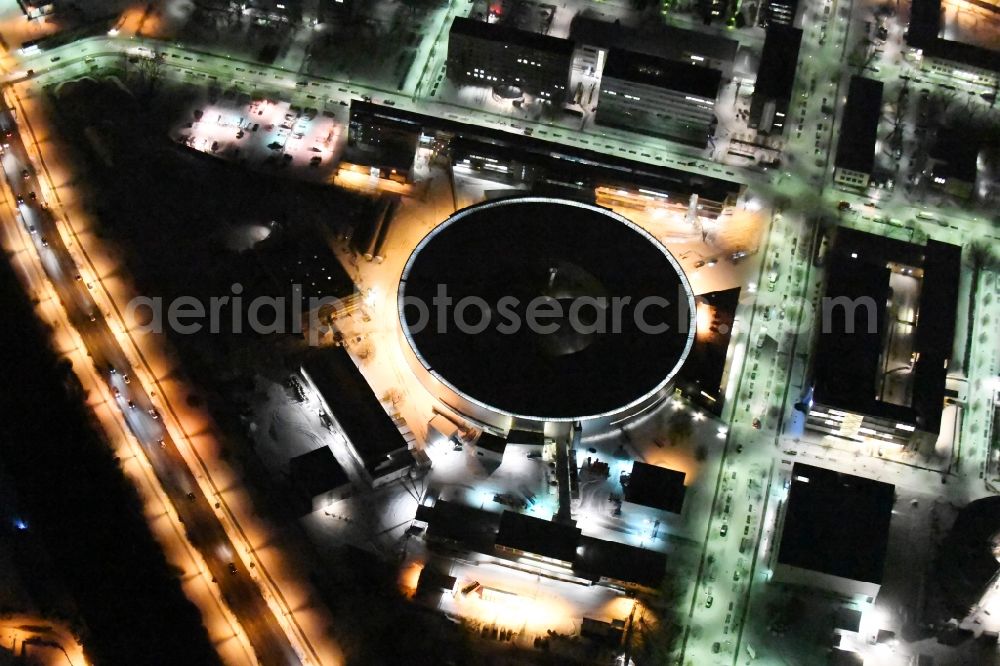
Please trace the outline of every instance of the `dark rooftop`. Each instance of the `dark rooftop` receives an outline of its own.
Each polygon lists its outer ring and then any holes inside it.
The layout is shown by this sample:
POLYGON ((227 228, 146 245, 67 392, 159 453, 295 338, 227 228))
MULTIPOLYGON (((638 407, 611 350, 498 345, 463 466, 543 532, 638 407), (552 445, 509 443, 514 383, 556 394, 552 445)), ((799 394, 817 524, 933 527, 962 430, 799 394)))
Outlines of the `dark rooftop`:
POLYGON ((291 480, 296 488, 310 497, 314 497, 349 483, 349 479, 346 473, 337 461, 329 447, 325 446, 293 458, 289 461, 291 480))
POLYGON ((954 340, 959 276, 961 269, 961 248, 931 239, 923 246, 838 226, 830 243, 825 297, 872 298, 878 308, 877 331, 868 332, 867 307, 854 309, 854 334, 846 333, 846 308, 832 307, 828 331, 819 335, 813 365, 815 401, 830 406, 916 424, 925 432, 939 432, 946 374, 954 340), (889 296, 889 270, 886 265, 892 262, 923 269, 913 352, 920 354, 914 366, 911 406, 907 407, 876 400, 876 391, 882 337, 886 334, 886 302, 889 296))
POLYGON ((501 517, 499 529, 496 540, 496 545, 572 563, 576 558, 577 545, 581 535, 581 530, 573 526, 509 511, 504 511, 501 517))
POLYGON ((773 24, 767 28, 765 41, 754 89, 754 96, 760 95, 765 98, 789 100, 792 95, 802 34, 802 30, 781 24, 773 24))
POLYGON ((666 554, 625 544, 583 536, 580 540, 579 555, 574 566, 578 573, 595 578, 604 577, 638 584, 655 589, 659 587, 666 573, 666 554))
POLYGON ((942 127, 938 132, 929 152, 929 157, 941 161, 933 166, 933 175, 948 178, 956 178, 969 183, 975 183, 977 174, 977 162, 982 140, 978 132, 960 127, 942 127))
POLYGON ((675 384, 679 387, 691 398, 713 413, 720 415, 724 401, 724 389, 722 379, 726 365, 726 357, 734 328, 735 312, 739 303, 740 287, 707 293, 696 296, 696 305, 705 304, 709 306, 711 315, 708 331, 698 331, 687 360, 677 376, 675 384))
POLYGON ((685 494, 684 480, 686 475, 682 472, 637 461, 633 465, 624 494, 624 499, 629 502, 649 507, 680 514, 682 508, 685 494))
POLYGON ((740 45, 737 41, 723 37, 666 25, 660 22, 649 22, 641 28, 633 28, 617 23, 609 22, 577 13, 571 21, 570 38, 574 42, 607 49, 614 48, 626 48, 631 51, 669 60, 685 60, 687 52, 716 60, 732 62, 735 58, 740 45))
POLYGON ((602 153, 587 149, 555 144, 541 139, 511 132, 468 124, 406 110, 353 99, 350 106, 351 121, 378 124, 399 120, 412 123, 425 131, 439 131, 452 135, 451 146, 453 153, 476 151, 495 151, 502 157, 512 157, 567 181, 584 181, 586 186, 617 184, 650 188, 686 196, 694 192, 702 199, 719 202, 738 195, 742 186, 737 182, 602 153))
POLYGON ((574 48, 573 42, 569 40, 517 29, 497 23, 492 24, 482 21, 461 17, 455 17, 449 34, 459 34, 484 40, 507 44, 513 44, 537 50, 566 55, 572 55, 574 48))
POLYGON ((941 39, 942 0, 913 0, 911 4, 910 21, 906 35, 906 42, 912 47, 922 49, 924 57, 934 57, 1000 72, 1000 50, 984 48, 976 45, 941 39))
POLYGON ((483 432, 475 442, 476 447, 502 455, 506 449, 507 443, 507 439, 503 437, 487 432, 483 432))
POLYGON ((314 384, 346 436, 360 457, 366 469, 375 476, 385 470, 385 466, 396 454, 408 450, 408 444, 394 424, 375 394, 344 348, 340 347, 330 347, 310 354, 303 363, 302 370, 314 384))
MULTIPOLYGON (((410 344, 424 363, 443 382, 472 400, 502 412, 532 419, 574 419, 614 413, 640 401, 664 385, 683 362, 693 336, 687 281, 669 252, 638 227, 596 207, 560 200, 518 198, 490 201, 461 210, 422 240, 405 267, 399 291, 410 344), (433 303, 442 284, 456 303, 468 296, 489 304, 491 324, 470 329, 453 325, 412 327, 424 319, 424 313, 412 303, 433 303), (571 299, 603 297, 630 297, 613 327, 580 331, 569 316, 571 299), (528 322, 528 306, 541 298, 562 304, 564 318, 548 317, 544 323, 558 327, 550 331, 524 324, 512 331, 500 326, 511 317, 528 322), (649 309, 639 318, 634 306, 649 297, 667 298, 671 305, 649 309), (518 299, 507 311, 502 299, 518 299), (652 328, 665 322, 669 329, 652 328)), ((581 317, 600 316, 593 310, 581 312, 581 317)), ((475 323, 480 315, 469 313, 468 321, 475 323)))
POLYGON ((429 594, 445 590, 449 591, 454 590, 457 580, 455 577, 446 574, 438 571, 432 566, 428 565, 421 569, 418 580, 417 589, 417 594, 429 594))
POLYGON ((796 462, 792 470, 792 479, 778 555, 779 563, 853 580, 880 584, 882 579, 895 491, 894 485, 796 462))
POLYGON ((609 50, 603 71, 603 76, 648 85, 714 100, 717 96, 722 76, 721 71, 687 63, 673 61, 640 53, 615 48, 609 50))
POLYGON ((432 506, 419 505, 416 514, 417 519, 428 523, 427 536, 431 538, 442 539, 463 544, 478 552, 487 553, 491 551, 495 541, 501 518, 500 514, 445 500, 439 500, 432 506))
POLYGON ((870 174, 873 170, 878 126, 881 113, 883 84, 879 81, 852 75, 847 99, 840 124, 840 130, 835 161, 837 167, 870 174))

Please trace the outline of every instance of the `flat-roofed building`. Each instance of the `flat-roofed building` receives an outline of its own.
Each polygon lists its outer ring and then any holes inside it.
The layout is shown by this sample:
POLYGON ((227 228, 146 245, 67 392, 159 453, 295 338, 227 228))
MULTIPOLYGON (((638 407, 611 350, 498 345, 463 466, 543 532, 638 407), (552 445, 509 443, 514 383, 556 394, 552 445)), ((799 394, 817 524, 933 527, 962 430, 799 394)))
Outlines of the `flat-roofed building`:
POLYGON ((595 120, 596 124, 652 135, 692 146, 705 147, 717 123, 714 111, 722 76, 720 71, 619 49, 610 49, 608 53, 601 79, 599 100, 595 120))
POLYGON ((905 37, 912 56, 919 62, 922 69, 930 73, 984 86, 996 86, 1000 75, 1000 41, 996 36, 998 8, 996 4, 982 0, 970 3, 967 9, 972 11, 973 15, 960 20, 958 12, 965 3, 960 2, 951 7, 939 0, 912 0, 909 25, 905 37))
POLYGON ((686 489, 684 485, 686 473, 637 461, 633 465, 627 479, 623 479, 624 492, 623 496, 624 502, 650 509, 656 512, 666 512, 678 514, 682 511, 686 489))
POLYGON ((799 0, 766 0, 766 6, 763 13, 764 14, 763 21, 766 26, 779 25, 785 25, 790 26, 794 25, 797 15, 799 0))
POLYGON ((415 462, 410 446, 344 348, 330 347, 307 357, 301 368, 302 375, 318 395, 325 417, 332 428, 338 428, 343 435, 349 451, 373 486, 380 486, 405 475, 415 462))
POLYGON ((457 547, 503 561, 516 561, 520 567, 535 567, 541 573, 580 583, 598 584, 624 590, 657 593, 666 572, 667 559, 664 553, 620 543, 582 535, 582 531, 573 524, 546 520, 512 511, 505 511, 501 514, 444 500, 438 500, 432 504, 422 504, 417 509, 415 519, 428 525, 424 536, 430 546, 440 546, 452 554, 457 547))
POLYGON ((538 557, 551 562, 570 565, 575 561, 577 547, 582 531, 574 525, 545 520, 506 510, 502 515, 495 543, 497 547, 517 555, 525 554, 538 557))
POLYGON ((928 160, 923 174, 928 178, 931 187, 963 199, 970 199, 975 192, 982 139, 978 132, 960 127, 943 127, 938 130, 937 135, 928 152, 928 160))
MULTIPOLYGON (((385 144, 370 133, 362 127, 367 124, 383 125, 406 136, 416 136, 418 146, 449 155, 454 173, 536 188, 558 188, 564 198, 576 198, 593 201, 596 193, 613 193, 617 196, 638 200, 651 194, 667 202, 681 202, 689 207, 695 194, 695 209, 700 217, 715 219, 739 204, 746 188, 744 183, 673 168, 656 163, 652 154, 642 153, 631 159, 574 146, 556 144, 530 136, 455 121, 355 99, 350 104, 350 129, 366 149, 354 151, 349 144, 348 150, 352 160, 387 174, 391 168, 411 168, 416 147, 406 151, 400 158, 389 160, 378 148, 385 144)), ((605 200, 598 204, 610 206, 605 200)))
POLYGON ((570 39, 577 44, 577 66, 581 63, 599 73, 608 51, 617 48, 668 60, 700 66, 721 71, 724 77, 731 77, 739 48, 739 42, 725 37, 658 23, 635 28, 602 20, 579 13, 573 19, 570 26, 570 39))
POLYGON ((851 77, 847 99, 840 122, 838 141, 834 163, 834 180, 838 183, 850 187, 867 188, 873 175, 877 141, 877 133, 881 110, 883 87, 882 82, 857 76, 851 77))
POLYGON ((861 597, 873 602, 880 589, 888 545, 890 524, 896 488, 891 484, 795 462, 793 470, 777 552, 773 580, 777 582, 821 588, 846 597, 861 597))
POLYGON ((450 80, 459 84, 515 88, 536 96, 543 101, 561 104, 565 98, 574 49, 572 41, 462 17, 455 17, 449 33, 447 64, 447 75, 450 80))
POLYGON ((329 447, 324 446, 310 452, 294 457, 289 461, 290 471, 290 481, 302 500, 303 507, 311 511, 316 511, 351 494, 351 484, 349 478, 329 447))
POLYGON ((808 430, 849 440, 899 446, 932 447, 940 434, 946 380, 954 339, 962 248, 930 239, 923 246, 841 227, 834 230, 827 254, 826 284, 811 372, 812 392, 806 424, 808 430))
POLYGON ((749 118, 749 126, 763 133, 780 135, 784 132, 788 110, 792 99, 799 52, 803 31, 786 25, 776 24, 768 27, 750 107, 749 118))

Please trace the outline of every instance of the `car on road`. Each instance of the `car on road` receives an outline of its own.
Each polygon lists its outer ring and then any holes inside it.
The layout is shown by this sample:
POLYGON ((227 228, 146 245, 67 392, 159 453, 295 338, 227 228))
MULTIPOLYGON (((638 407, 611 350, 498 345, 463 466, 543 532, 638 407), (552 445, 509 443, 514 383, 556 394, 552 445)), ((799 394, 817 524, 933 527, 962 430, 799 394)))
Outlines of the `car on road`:
POLYGON ((709 596, 708 596, 705 603, 705 607, 707 608, 711 608, 713 604, 714 600, 714 599, 711 595, 709 596))
POLYGON ((762 426, 761 420, 758 418, 754 418, 752 421, 752 425, 754 429, 756 429, 760 430, 762 426))
POLYGON ((22 169, 21 174, 22 179, 27 180, 30 176, 28 169, 24 168, 26 169, 22 169))
POLYGON ((35 201, 37 198, 36 194, 34 191, 30 191, 32 192, 29 192, 28 197, 31 201, 35 201))
POLYGON ((727 535, 728 531, 728 524, 723 524, 720 529, 720 537, 724 537, 727 535))
POLYGON ((148 414, 155 420, 159 420, 160 416, 158 412, 155 408, 149 408, 148 410, 148 414))
POLYGON ((228 570, 231 575, 235 575, 237 572, 237 568, 234 562, 229 562, 227 566, 228 570))
POLYGON ((130 400, 128 400, 127 405, 130 410, 135 408, 135 404, 134 401, 130 400))
POLYGON ((43 247, 47 247, 50 245, 45 237, 41 237, 40 240, 43 247))
POLYGON ((20 195, 16 195, 15 200, 17 205, 20 206, 24 204, 24 198, 20 195))

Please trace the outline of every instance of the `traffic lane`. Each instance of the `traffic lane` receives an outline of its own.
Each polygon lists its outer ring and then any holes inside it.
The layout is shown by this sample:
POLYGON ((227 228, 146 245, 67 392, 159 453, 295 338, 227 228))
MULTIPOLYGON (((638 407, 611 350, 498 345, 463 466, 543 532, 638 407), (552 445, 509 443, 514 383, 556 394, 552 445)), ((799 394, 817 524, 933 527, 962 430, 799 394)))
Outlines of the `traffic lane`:
MULTIPOLYGON (((300 664, 283 631, 276 630, 274 617, 255 582, 237 566, 234 574, 229 564, 240 561, 208 501, 200 490, 194 477, 168 435, 163 437, 163 447, 159 445, 158 431, 149 429, 147 423, 137 415, 125 419, 149 454, 148 459, 182 522, 193 545, 203 554, 220 553, 224 556, 203 558, 224 597, 237 615, 261 662, 269 664, 300 664)), ((60 300, 72 318, 83 323, 79 331, 99 371, 112 367, 122 373, 131 371, 131 367, 89 292, 83 289, 65 265, 75 266, 55 226, 55 220, 48 210, 40 207, 28 206, 22 209, 36 215, 39 232, 51 233, 51 240, 41 248, 42 263, 60 300)), ((138 399, 145 405, 152 404, 139 382, 128 386, 134 404, 138 399)), ((119 390, 116 400, 124 412, 132 412, 120 388, 109 380, 111 391, 119 390)), ((6 168, 9 184, 18 182, 6 168)), ((14 149, 14 155, 24 152, 22 144, 14 149)), ((4 165, 17 167, 23 160, 4 165)))

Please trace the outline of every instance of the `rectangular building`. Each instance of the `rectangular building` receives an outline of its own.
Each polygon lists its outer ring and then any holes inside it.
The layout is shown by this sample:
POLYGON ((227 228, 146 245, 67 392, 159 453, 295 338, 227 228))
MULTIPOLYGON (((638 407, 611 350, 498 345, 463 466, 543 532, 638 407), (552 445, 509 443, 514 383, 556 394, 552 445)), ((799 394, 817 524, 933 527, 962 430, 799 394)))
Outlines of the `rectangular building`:
MULTIPOLYGON (((355 99, 351 101, 350 124, 359 144, 363 137, 379 136, 364 127, 369 124, 384 126, 410 137, 417 136, 418 145, 448 157, 454 173, 516 185, 526 185, 535 190, 549 188, 563 196, 593 201, 596 191, 609 191, 638 198, 652 193, 659 198, 688 206, 694 198, 698 216, 715 219, 737 204, 745 190, 744 183, 673 168, 656 163, 658 155, 642 153, 633 160, 580 147, 559 144, 513 132, 478 126, 355 99)), ((371 137, 363 141, 370 149, 351 153, 352 158, 373 169, 403 168, 401 164, 413 165, 414 152, 407 151, 404 158, 390 162, 377 149, 380 144, 371 137)))
POLYGON ((806 425, 809 430, 850 440, 899 446, 932 447, 939 436, 948 369, 954 338, 962 248, 933 240, 922 246, 838 226, 827 252, 827 277, 812 368, 812 391, 806 425))
POLYGON ((686 490, 684 484, 686 473, 637 461, 633 465, 630 473, 624 484, 623 498, 625 502, 660 512, 681 513, 686 490))
POLYGON ((846 597, 862 597, 871 603, 877 595, 881 585, 888 544, 889 530, 895 496, 895 485, 795 462, 793 469, 772 579, 776 582, 822 588, 846 597))
POLYGON ((873 175, 877 141, 877 133, 881 110, 883 87, 881 82, 854 75, 851 79, 848 94, 841 119, 835 159, 834 181, 848 187, 867 188, 873 175))
MULTIPOLYGON (((910 21, 905 37, 912 55, 927 72, 985 86, 996 86, 1000 75, 1000 41, 996 36, 994 28, 988 21, 970 20, 961 24, 957 21, 945 22, 949 14, 943 10, 942 0, 913 0, 911 4, 910 21)), ((977 4, 988 11, 997 12, 997 4, 984 1, 977 4)))
POLYGON ((803 31, 786 25, 776 24, 768 27, 751 103, 749 117, 749 126, 763 133, 780 135, 784 132, 788 111, 792 98, 798 57, 803 31))
POLYGON ((764 24, 767 26, 780 25, 793 26, 795 22, 798 8, 799 0, 768 0, 764 12, 764 24))
POLYGON ((303 501, 303 507, 311 513, 350 495, 351 485, 348 476, 336 459, 329 447, 325 446, 291 459, 289 463, 291 483, 303 501))
POLYGON ((595 118, 597 124, 655 136, 700 148, 706 146, 716 124, 714 110, 722 76, 718 70, 673 61, 619 49, 611 49, 608 53, 601 79, 599 100, 595 118))
POLYGON ((931 187, 963 199, 971 199, 975 191, 978 169, 978 161, 982 138, 977 131, 956 127, 943 127, 938 130, 937 135, 928 152, 928 160, 924 172, 925 177, 929 178, 931 187))
POLYGON ((731 39, 698 31, 660 24, 639 29, 596 19, 579 12, 573 18, 570 28, 570 39, 577 44, 577 64, 592 68, 594 72, 600 72, 609 50, 618 48, 663 59, 705 67, 721 71, 724 77, 731 77, 740 43, 731 39))
POLYGON ((409 445, 345 349, 341 347, 331 347, 308 357, 301 367, 301 372, 318 396, 326 419, 342 433, 351 453, 373 486, 379 486, 404 476, 415 462, 409 445))
POLYGON ((415 519, 427 524, 426 537, 429 544, 439 545, 452 555, 457 547, 507 561, 515 561, 522 567, 531 567, 534 560, 540 573, 582 583, 594 583, 622 589, 656 593, 666 573, 666 557, 663 553, 616 542, 583 536, 580 529, 571 524, 550 521, 511 511, 500 514, 443 500, 438 500, 432 505, 419 505, 415 519))
POLYGON ((456 16, 449 33, 447 64, 447 77, 457 84, 516 88, 548 102, 562 103, 565 98, 574 49, 572 41, 456 16))

